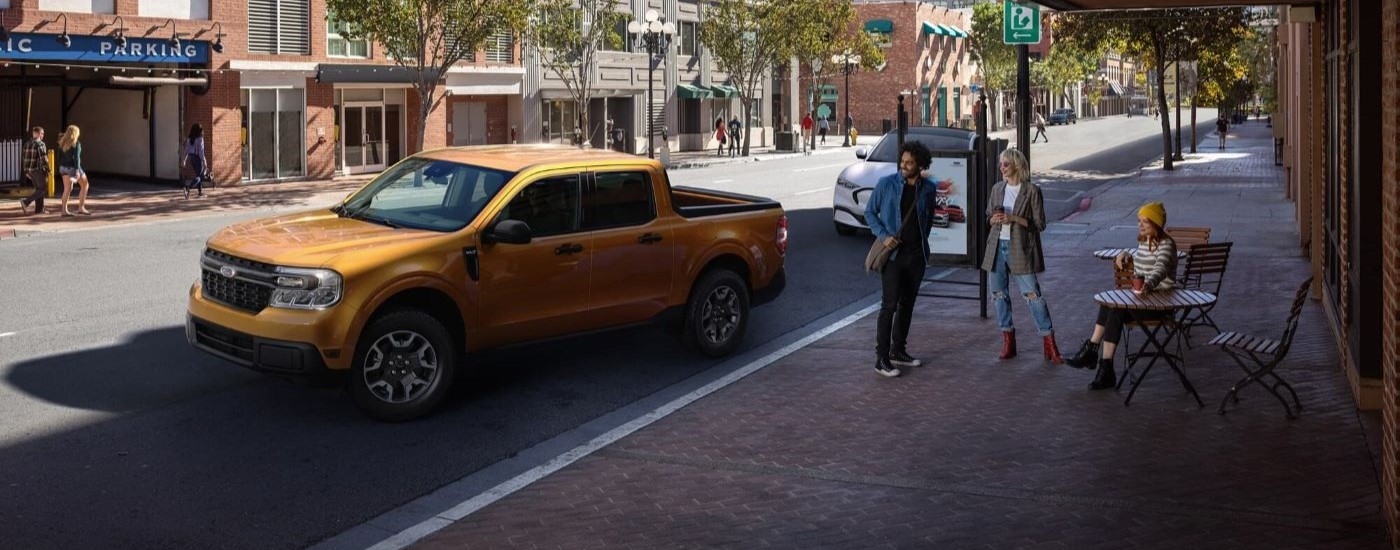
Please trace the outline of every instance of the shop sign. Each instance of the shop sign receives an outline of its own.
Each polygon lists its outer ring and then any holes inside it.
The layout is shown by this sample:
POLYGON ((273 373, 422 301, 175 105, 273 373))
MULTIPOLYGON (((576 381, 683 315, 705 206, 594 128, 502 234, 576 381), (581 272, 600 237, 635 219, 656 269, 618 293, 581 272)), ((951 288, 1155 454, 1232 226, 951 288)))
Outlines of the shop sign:
POLYGON ((178 63, 202 64, 209 62, 210 44, 206 41, 179 41, 178 46, 170 42, 168 38, 148 38, 126 37, 125 46, 119 45, 116 36, 96 36, 73 34, 68 35, 71 42, 67 48, 57 40, 60 35, 11 32, 7 42, 0 43, 0 59, 23 61, 54 61, 78 63, 178 63))

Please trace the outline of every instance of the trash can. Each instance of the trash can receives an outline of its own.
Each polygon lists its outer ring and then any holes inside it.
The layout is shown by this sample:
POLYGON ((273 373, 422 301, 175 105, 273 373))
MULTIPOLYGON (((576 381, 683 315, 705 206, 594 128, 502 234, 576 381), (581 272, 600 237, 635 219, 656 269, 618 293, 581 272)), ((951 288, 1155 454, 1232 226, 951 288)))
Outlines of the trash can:
POLYGON ((796 143, 796 137, 794 133, 789 131, 779 131, 775 133, 775 150, 785 152, 794 152, 797 150, 796 143))

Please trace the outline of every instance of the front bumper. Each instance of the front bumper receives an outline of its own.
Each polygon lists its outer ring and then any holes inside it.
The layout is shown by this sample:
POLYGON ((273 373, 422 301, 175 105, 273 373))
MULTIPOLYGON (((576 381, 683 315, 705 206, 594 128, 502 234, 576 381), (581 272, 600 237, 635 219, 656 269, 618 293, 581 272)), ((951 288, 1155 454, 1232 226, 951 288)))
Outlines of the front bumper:
POLYGON ((196 283, 190 289, 187 312, 187 340, 196 348, 249 368, 263 372, 314 376, 327 372, 344 371, 349 368, 352 354, 355 310, 344 303, 325 310, 298 310, 267 308, 254 314, 217 303, 203 296, 200 285, 196 283))
POLYGON ((256 371, 272 374, 288 375, 313 379, 331 378, 332 374, 322 359, 320 350, 308 343, 288 341, 254 336, 187 314, 186 331, 187 341, 196 348, 221 358, 256 371))

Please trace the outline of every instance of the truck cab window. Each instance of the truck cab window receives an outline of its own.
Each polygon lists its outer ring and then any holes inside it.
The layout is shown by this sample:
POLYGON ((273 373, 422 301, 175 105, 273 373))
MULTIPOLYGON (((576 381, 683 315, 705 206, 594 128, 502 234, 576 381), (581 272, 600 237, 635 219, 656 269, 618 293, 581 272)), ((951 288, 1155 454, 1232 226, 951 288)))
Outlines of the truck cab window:
POLYGON ((522 221, 528 224, 534 237, 544 237, 574 232, 578 230, 579 188, 579 175, 571 175, 540 180, 532 183, 515 196, 502 212, 500 219, 509 219, 522 221))
POLYGON ((607 228, 635 226, 645 224, 656 218, 652 189, 652 185, 646 172, 631 171, 629 172, 600 172, 595 175, 595 182, 584 196, 584 227, 589 230, 607 228))

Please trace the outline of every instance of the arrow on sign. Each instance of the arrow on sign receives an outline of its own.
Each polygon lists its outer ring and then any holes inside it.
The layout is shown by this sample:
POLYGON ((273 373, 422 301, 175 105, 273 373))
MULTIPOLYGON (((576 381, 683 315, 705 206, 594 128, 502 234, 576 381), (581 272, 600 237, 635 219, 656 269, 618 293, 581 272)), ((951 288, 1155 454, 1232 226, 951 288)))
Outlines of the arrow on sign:
POLYGON ((1027 32, 1025 33, 1021 32, 1013 33, 1013 37, 1020 39, 1031 38, 1035 34, 1027 32))

